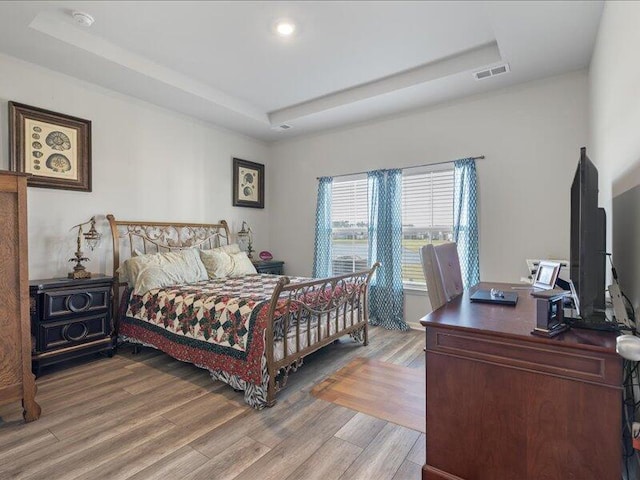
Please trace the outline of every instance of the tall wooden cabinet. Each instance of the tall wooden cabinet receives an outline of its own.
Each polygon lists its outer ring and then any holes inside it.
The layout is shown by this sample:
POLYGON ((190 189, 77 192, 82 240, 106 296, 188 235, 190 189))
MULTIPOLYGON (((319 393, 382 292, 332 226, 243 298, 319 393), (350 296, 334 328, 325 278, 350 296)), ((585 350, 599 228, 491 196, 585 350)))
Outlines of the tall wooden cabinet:
POLYGON ((29 312, 29 292, 27 246, 27 199, 26 176, 8 172, 0 172, 0 405, 21 399, 23 407, 23 417, 27 423, 39 418, 41 410, 35 399, 36 386, 34 376, 31 371, 31 334, 29 312))

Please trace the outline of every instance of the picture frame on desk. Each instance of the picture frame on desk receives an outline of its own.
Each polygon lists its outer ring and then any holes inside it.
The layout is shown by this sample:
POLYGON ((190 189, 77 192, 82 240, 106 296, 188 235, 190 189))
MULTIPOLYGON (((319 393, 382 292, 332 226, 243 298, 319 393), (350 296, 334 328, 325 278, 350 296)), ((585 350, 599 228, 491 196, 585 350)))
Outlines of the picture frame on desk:
POLYGON ((546 290, 553 289, 556 283, 562 263, 554 261, 544 260, 539 263, 533 285, 534 288, 546 290))

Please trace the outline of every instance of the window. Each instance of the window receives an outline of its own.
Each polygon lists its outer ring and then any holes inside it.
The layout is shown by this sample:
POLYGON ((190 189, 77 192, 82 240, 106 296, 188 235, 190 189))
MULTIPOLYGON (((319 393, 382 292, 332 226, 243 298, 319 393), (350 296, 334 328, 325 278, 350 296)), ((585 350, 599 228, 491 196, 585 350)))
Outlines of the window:
POLYGON ((428 243, 441 243, 453 240, 453 210, 454 176, 452 165, 446 164, 446 169, 422 168, 411 168, 403 170, 402 214, 403 234, 402 274, 405 286, 426 286, 419 251, 420 247, 428 243))
POLYGON ((332 188, 332 208, 331 212, 332 224, 332 275, 338 275, 368 269, 368 204, 367 179, 364 175, 343 180, 334 181, 332 188))
MULTIPOLYGON (((419 251, 420 247, 428 243, 439 243, 453 240, 453 198, 454 180, 452 164, 442 166, 408 168, 403 170, 402 214, 403 236, 402 269, 403 282, 406 286, 425 287, 419 251)), ((366 176, 360 175, 335 179, 332 188, 332 274, 337 275, 366 269, 368 265, 368 185, 366 176)))

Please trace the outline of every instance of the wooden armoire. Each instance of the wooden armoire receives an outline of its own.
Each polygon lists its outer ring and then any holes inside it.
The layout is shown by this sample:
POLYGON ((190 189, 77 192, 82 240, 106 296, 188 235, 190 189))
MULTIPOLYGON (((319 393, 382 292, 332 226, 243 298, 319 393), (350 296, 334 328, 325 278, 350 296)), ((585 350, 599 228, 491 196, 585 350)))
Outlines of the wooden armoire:
POLYGON ((0 404, 21 400, 23 407, 23 416, 26 422, 39 419, 41 410, 35 399, 36 388, 34 375, 31 370, 31 332, 30 325, 27 244, 27 176, 10 172, 0 172, 0 404))

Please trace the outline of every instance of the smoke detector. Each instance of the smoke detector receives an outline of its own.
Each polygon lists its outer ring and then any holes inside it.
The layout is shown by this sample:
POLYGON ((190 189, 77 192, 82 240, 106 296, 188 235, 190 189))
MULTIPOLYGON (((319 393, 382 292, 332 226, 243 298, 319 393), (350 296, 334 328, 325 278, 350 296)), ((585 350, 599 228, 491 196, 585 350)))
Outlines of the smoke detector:
POLYGON ((92 26, 95 21, 91 15, 87 13, 78 11, 73 11, 71 15, 75 22, 82 26, 87 27, 92 26))
POLYGON ((483 70, 472 73, 474 77, 477 81, 482 80, 510 72, 510 68, 508 62, 503 64, 499 65, 483 70))

